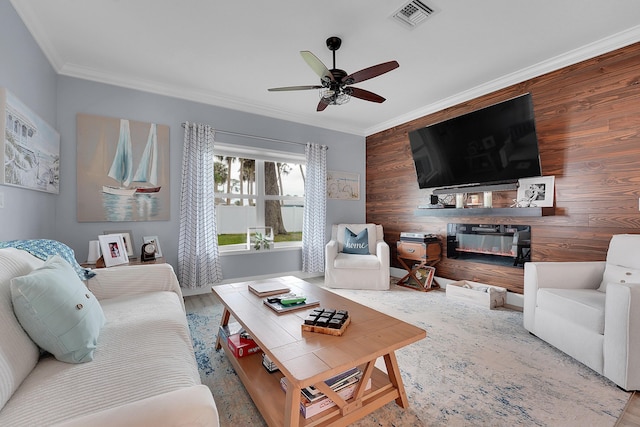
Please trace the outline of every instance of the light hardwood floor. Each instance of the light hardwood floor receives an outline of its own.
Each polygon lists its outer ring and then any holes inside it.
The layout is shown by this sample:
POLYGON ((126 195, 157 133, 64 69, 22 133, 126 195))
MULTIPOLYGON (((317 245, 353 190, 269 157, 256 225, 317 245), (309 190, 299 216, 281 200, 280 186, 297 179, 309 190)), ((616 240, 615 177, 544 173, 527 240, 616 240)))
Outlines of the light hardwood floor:
MULTIPOLYGON (((615 427, 640 427, 640 397, 634 392, 630 399, 630 400, 622 415, 618 420, 615 427)), ((215 296, 211 293, 206 294, 196 295, 185 297, 185 306, 187 311, 198 308, 202 308, 213 304, 215 296)), ((314 280, 305 279, 311 282, 314 280)))
POLYGON ((624 412, 616 424, 616 427, 636 427, 640 426, 640 398, 636 392, 634 392, 624 412))

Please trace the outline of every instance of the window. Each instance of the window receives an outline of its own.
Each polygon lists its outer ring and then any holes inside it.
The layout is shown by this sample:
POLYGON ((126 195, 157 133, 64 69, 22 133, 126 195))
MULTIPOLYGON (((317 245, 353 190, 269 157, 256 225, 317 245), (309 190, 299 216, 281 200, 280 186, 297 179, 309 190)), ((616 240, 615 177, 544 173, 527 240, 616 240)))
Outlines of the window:
POLYGON ((221 252, 247 249, 247 229, 271 227, 273 233, 274 247, 300 246, 302 238, 302 224, 304 204, 304 182, 305 172, 304 155, 242 148, 218 144, 214 150, 215 160, 214 164, 218 242, 221 252))

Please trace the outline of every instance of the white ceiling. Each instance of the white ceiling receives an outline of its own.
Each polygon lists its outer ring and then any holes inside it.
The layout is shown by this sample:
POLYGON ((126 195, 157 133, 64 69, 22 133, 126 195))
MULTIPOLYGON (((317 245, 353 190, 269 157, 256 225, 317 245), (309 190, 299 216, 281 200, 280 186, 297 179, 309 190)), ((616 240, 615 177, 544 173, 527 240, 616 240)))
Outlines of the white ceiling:
MULTIPOLYGON (((11 0, 12 4, 58 73, 235 109, 366 136, 500 88, 640 40, 640 1, 636 0, 482 0, 421 0, 438 11, 416 28, 408 29, 390 17, 406 1, 334 0, 277 0, 245 2, 214 0, 11 0), (388 98, 382 105, 353 98, 348 104, 329 107, 322 112, 315 111, 319 99, 317 91, 267 92, 270 87, 319 84, 319 78, 304 61, 298 51, 309 50, 332 69, 332 56, 324 41, 335 34, 344 40, 336 56, 337 67, 351 72, 394 59, 401 67, 376 78, 354 85, 388 98)), ((212 118, 212 125, 224 127, 212 118)))

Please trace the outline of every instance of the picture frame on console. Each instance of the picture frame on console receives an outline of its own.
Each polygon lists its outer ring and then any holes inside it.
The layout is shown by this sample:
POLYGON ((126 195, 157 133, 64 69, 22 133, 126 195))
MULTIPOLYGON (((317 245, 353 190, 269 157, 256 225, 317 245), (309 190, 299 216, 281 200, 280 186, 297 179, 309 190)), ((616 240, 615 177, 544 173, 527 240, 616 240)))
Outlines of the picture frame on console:
POLYGON ((143 243, 154 243, 156 247, 156 249, 155 256, 159 258, 163 257, 162 251, 160 245, 158 236, 143 236, 143 243))
POLYGON ((128 258, 132 258, 136 256, 134 251, 135 245, 133 238, 133 234, 131 230, 121 231, 104 231, 103 233, 104 235, 111 234, 121 234, 123 238, 128 258))
POLYGON ((99 235, 98 237, 106 268, 113 266, 129 263, 126 247, 122 234, 110 234, 106 235, 99 235))
POLYGON ((541 176, 543 177, 523 178, 518 180, 517 198, 516 203, 517 207, 553 207, 554 197, 554 186, 555 176, 541 176))

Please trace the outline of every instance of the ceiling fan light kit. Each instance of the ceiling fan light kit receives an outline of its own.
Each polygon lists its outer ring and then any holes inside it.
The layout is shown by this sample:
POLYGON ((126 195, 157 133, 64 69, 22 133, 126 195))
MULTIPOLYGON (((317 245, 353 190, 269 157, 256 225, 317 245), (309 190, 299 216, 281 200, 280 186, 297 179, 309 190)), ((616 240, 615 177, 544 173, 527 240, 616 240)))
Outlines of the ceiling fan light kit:
POLYGON ((321 99, 325 104, 330 105, 341 105, 347 103, 351 97, 350 92, 347 87, 341 91, 335 91, 328 88, 324 88, 319 91, 319 95, 321 99))
POLYGON ((274 88, 267 89, 271 91, 289 91, 319 89, 320 100, 317 107, 317 111, 322 111, 329 105, 341 105, 347 103, 353 97, 380 104, 386 100, 379 95, 350 85, 364 81, 388 72, 400 66, 396 60, 383 63, 349 74, 345 71, 336 68, 335 53, 341 46, 342 40, 338 37, 333 36, 326 40, 327 48, 333 52, 333 69, 328 69, 311 51, 301 51, 300 54, 310 67, 320 78, 320 85, 294 86, 274 88))

